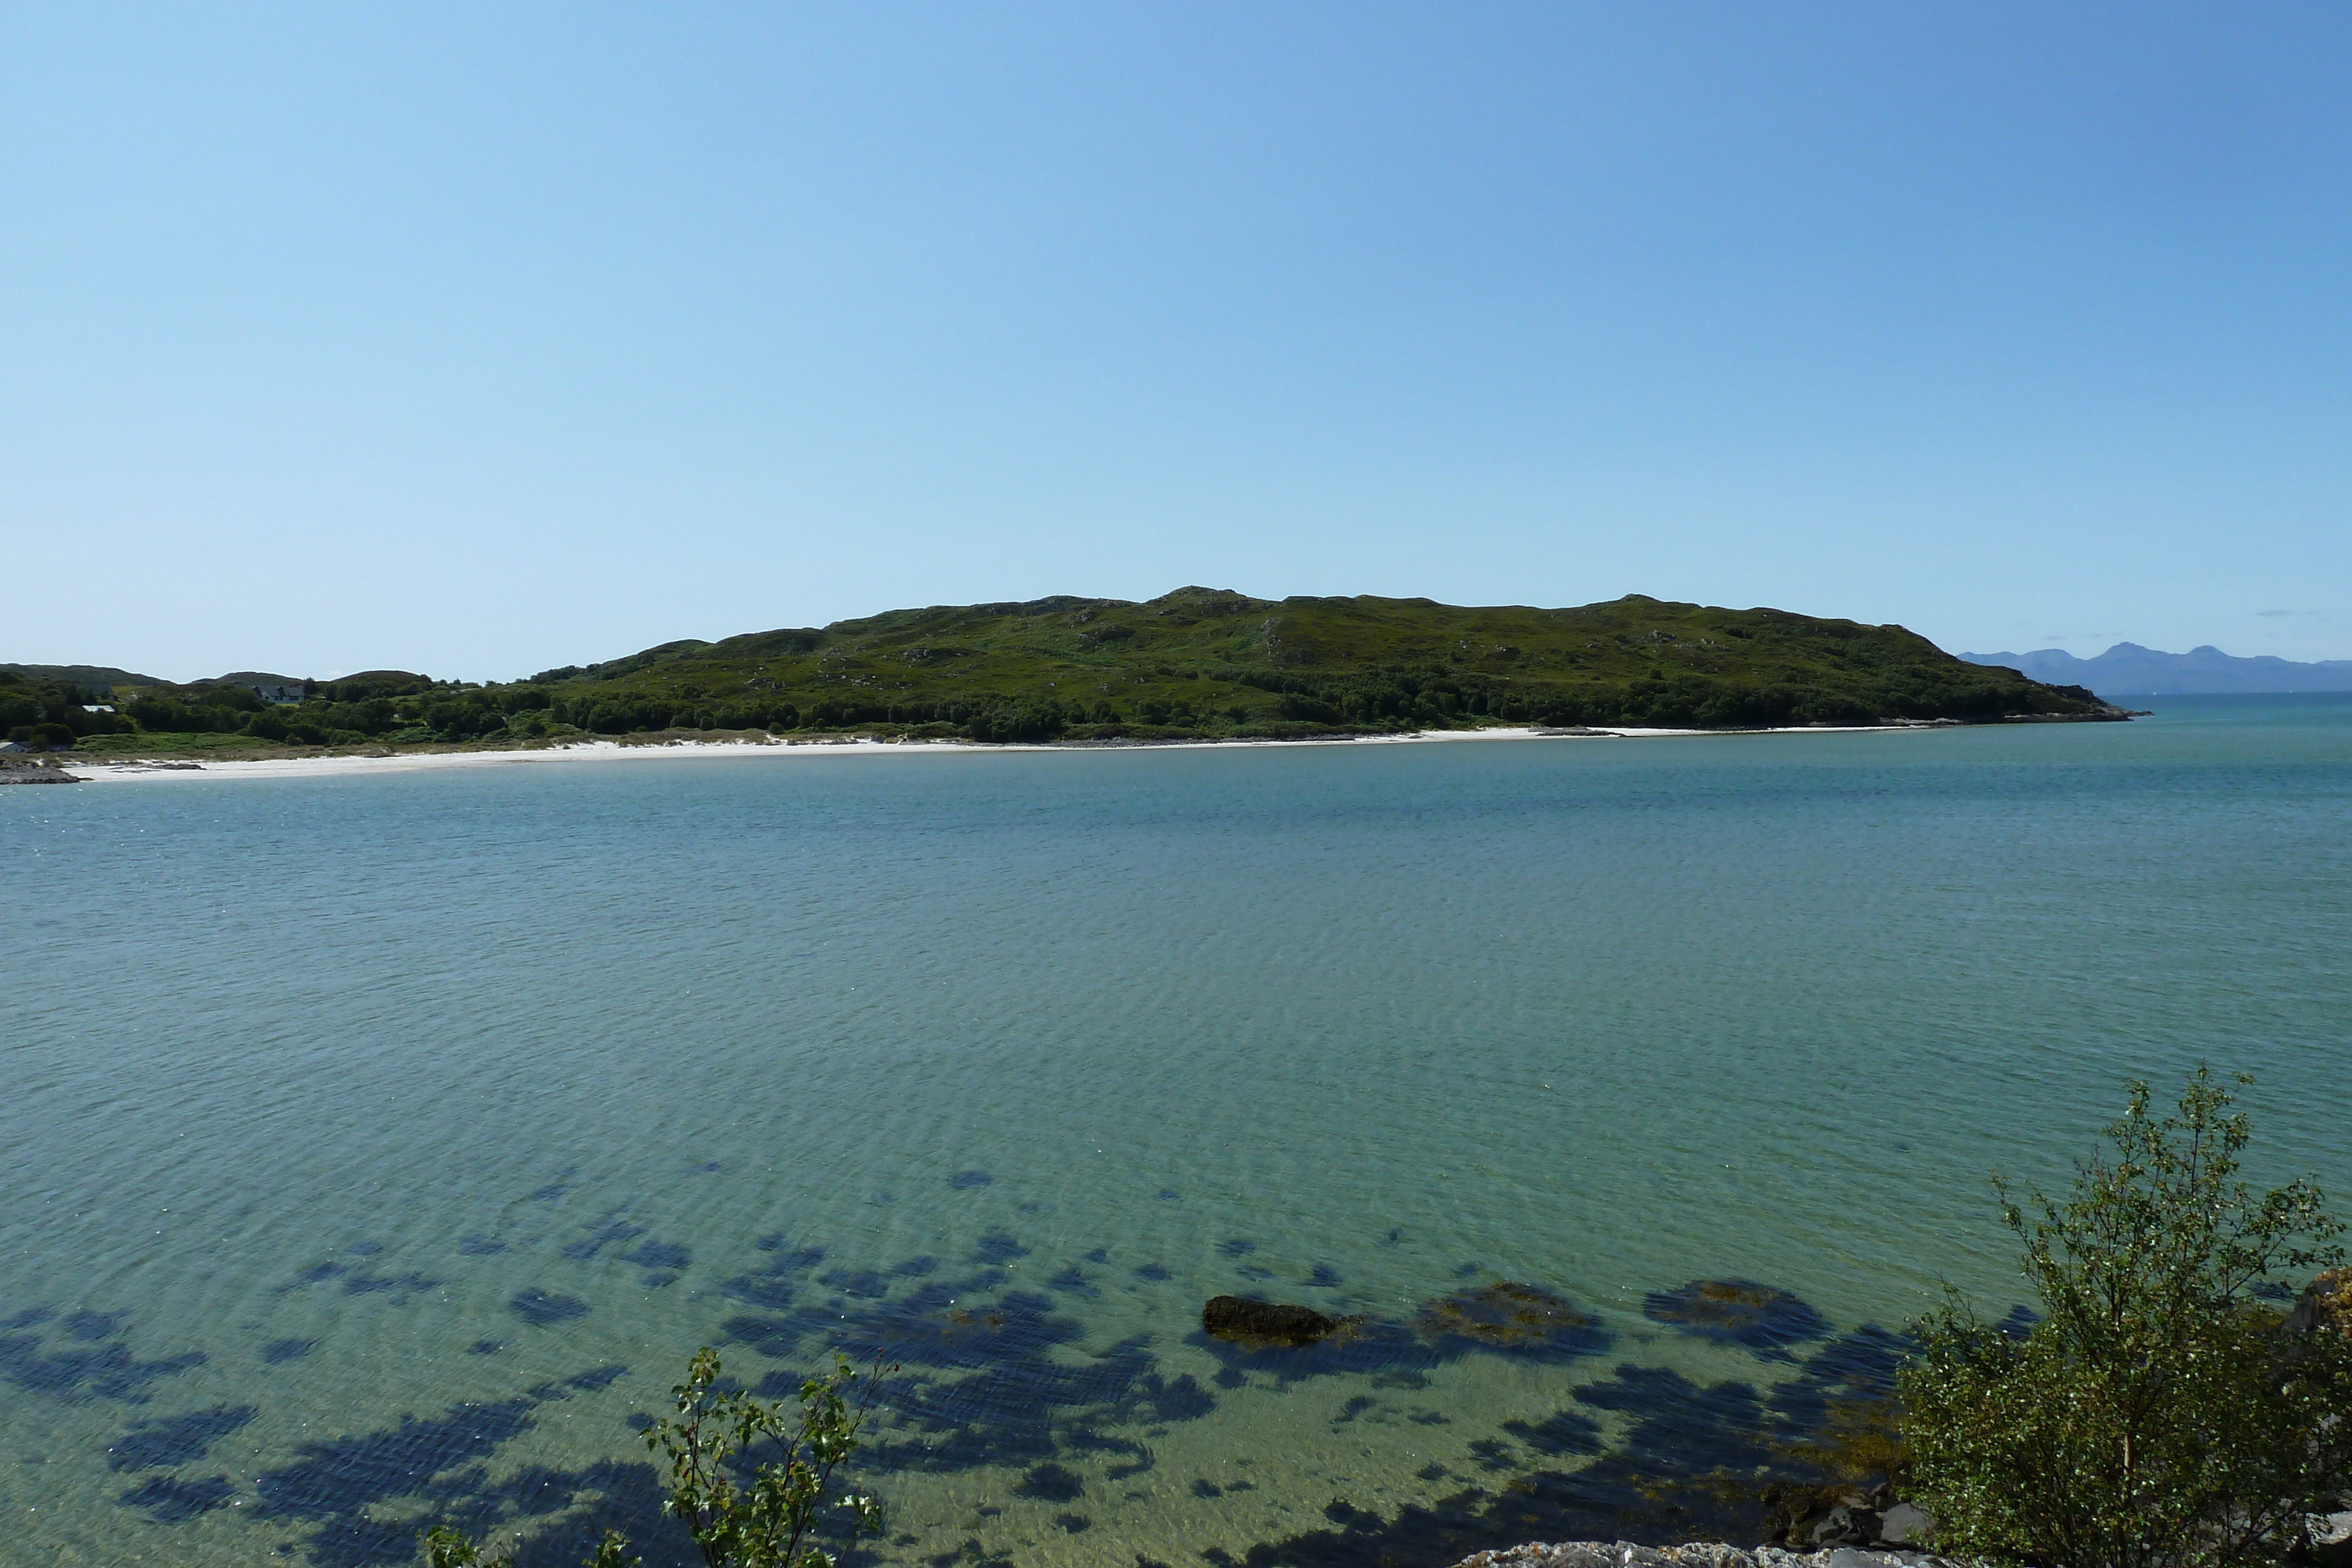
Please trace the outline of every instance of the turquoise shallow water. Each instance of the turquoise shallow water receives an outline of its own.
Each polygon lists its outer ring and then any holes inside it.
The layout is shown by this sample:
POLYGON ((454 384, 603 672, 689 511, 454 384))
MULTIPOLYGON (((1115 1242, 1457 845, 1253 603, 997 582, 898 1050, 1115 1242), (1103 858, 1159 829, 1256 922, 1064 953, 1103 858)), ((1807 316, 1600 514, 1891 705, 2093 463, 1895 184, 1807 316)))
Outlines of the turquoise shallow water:
POLYGON ((2002 1311, 2014 1288, 1985 1172, 2060 1181, 2135 1073, 2167 1081, 2199 1056, 2253 1071, 2263 1175, 2305 1171, 2352 1197, 2346 1037, 2352 1007, 2352 699, 2175 699, 2137 723, 1882 734, 1252 749, 776 758, 0 790, 6 1144, 0 1150, 0 1562, 406 1563, 430 1519, 520 1528, 531 1563, 576 1562, 593 1523, 642 1514, 644 1456, 630 1429, 704 1342, 752 1384, 887 1339, 898 1360, 867 1474, 895 1511, 874 1562, 1433 1563, 1504 1539, 1738 1529, 1685 1484, 1696 1472, 1783 1468, 1831 1402, 1874 1392, 1898 1326, 1948 1278, 2002 1311), (1243 1357, 1197 1334, 1202 1300, 1237 1290, 1372 1320, 1343 1350, 1243 1357), (1517 1346, 1442 1333, 1444 1298, 1499 1281, 1537 1285, 1590 1318, 1517 1346), (1787 1292, 1739 1336, 1691 1333, 1670 1292, 1726 1277, 1787 1292))

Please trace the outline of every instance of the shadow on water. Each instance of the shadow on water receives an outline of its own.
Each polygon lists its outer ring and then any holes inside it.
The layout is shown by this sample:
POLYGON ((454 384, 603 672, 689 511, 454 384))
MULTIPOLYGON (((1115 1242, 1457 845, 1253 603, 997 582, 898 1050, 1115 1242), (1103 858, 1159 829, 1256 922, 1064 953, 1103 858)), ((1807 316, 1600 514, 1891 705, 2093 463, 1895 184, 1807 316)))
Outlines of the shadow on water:
POLYGON ((1695 1280, 1674 1291, 1651 1292, 1644 1300, 1644 1316, 1688 1333, 1741 1346, 1769 1358, 1788 1359, 1791 1346, 1821 1339, 1830 1333, 1830 1325, 1812 1307, 1790 1292, 1746 1280, 1695 1280))
POLYGON ((328 1281, 339 1281, 344 1292, 351 1295, 389 1295, 396 1304, 404 1304, 413 1298, 437 1291, 446 1281, 414 1270, 400 1275, 380 1275, 349 1263, 328 1261, 310 1267, 276 1290, 278 1295, 294 1294, 328 1281))
MULTIPOLYGON (((1222 1566, 1305 1568, 1440 1562, 1530 1539, 1762 1540, 1784 1524, 1791 1496, 1882 1473, 1894 1461, 1892 1386, 1906 1342, 1873 1324, 1840 1336, 1796 1296, 1748 1281, 1704 1281, 1649 1298, 1649 1317, 1746 1348, 1777 1382, 1696 1382, 1669 1368, 1623 1364, 1548 1414, 1477 1430, 1393 1396, 1445 1362, 1474 1354, 1563 1362, 1604 1354, 1612 1337, 1598 1318, 1555 1293, 1511 1281, 1465 1287, 1425 1303, 1407 1322, 1353 1317, 1314 1344, 1237 1344, 1194 1331, 1185 1340, 1221 1363, 1215 1384, 1295 1386, 1328 1374, 1369 1376, 1370 1387, 1334 1406, 1333 1430, 1403 1420, 1427 1427, 1443 1447, 1421 1477, 1455 1490, 1390 1514, 1333 1498, 1319 1529, 1201 1556, 1222 1566)), ((767 1235, 758 1265, 720 1287, 743 1311, 723 1323, 724 1339, 782 1367, 732 1368, 765 1397, 791 1399, 805 1368, 843 1354, 857 1364, 892 1363, 857 1469, 876 1472, 1018 1469, 1017 1496, 1066 1506, 1153 1467, 1160 1429, 1214 1414, 1219 1396, 1189 1374, 1170 1378, 1143 1333, 1088 1350, 1083 1323, 1051 1293, 1007 1287, 1006 1263, 1030 1249, 1003 1230, 987 1231, 971 1263, 946 1278, 929 1254, 875 1270, 820 1270, 824 1250, 767 1235)), ((240 1504, 257 1522, 300 1531, 288 1545, 327 1568, 413 1563, 419 1529, 436 1521, 517 1547, 520 1568, 575 1564, 605 1527, 622 1528, 652 1561, 685 1561, 692 1548, 660 1513, 653 1467, 614 1459, 491 1479, 495 1456, 538 1426, 543 1406, 610 1386, 626 1369, 608 1364, 499 1400, 457 1405, 360 1433, 302 1443, 289 1460, 240 1483, 227 1475, 186 1475, 258 1416, 246 1404, 129 1422, 106 1460, 132 1482, 117 1499, 154 1522, 174 1526, 240 1504)), ((142 1362, 128 1351, 123 1314, 34 1311, 0 1322, 0 1376, 59 1399, 144 1403, 154 1382, 204 1363, 202 1353, 142 1362)), ((531 1288, 508 1304, 525 1323, 550 1329, 586 1313, 586 1302, 531 1288)), ((1203 1542, 1214 1542, 1217 1498, 1241 1489, 1195 1483, 1203 1542)), ((1098 1292, 1075 1264, 1050 1281, 1073 1304, 1098 1292)), ((308 1354, 301 1341, 263 1346, 272 1363, 308 1354)), ((1073 1534, 1091 1527, 1090 1515, 1073 1511, 1055 1522, 1073 1534)), ((639 1232, 602 1239, 624 1249, 653 1245, 639 1232)), ((352 1278, 340 1264, 303 1283, 352 1278)))
POLYGON ((603 1461, 569 1471, 534 1466, 498 1482, 488 1479, 486 1463, 499 1448, 533 1428, 541 1407, 608 1386, 627 1372, 625 1367, 607 1365, 532 1387, 510 1400, 452 1406, 435 1416, 403 1416, 392 1427, 299 1445, 293 1460, 256 1477, 256 1519, 309 1526, 304 1546, 311 1562, 331 1568, 367 1568, 415 1562, 419 1532, 429 1522, 446 1522, 477 1536, 528 1531, 518 1565, 577 1562, 603 1528, 621 1527, 645 1546, 684 1544, 659 1514, 655 1474, 650 1464, 603 1461), (422 1505, 398 1520, 379 1519, 373 1511, 385 1503, 422 1505))
POLYGON ((183 1524, 215 1509, 228 1505, 236 1496, 236 1487, 224 1475, 186 1481, 166 1477, 152 1477, 121 1494, 119 1502, 144 1512, 154 1521, 165 1524, 183 1524))
POLYGON ((551 1293, 537 1288, 529 1288, 516 1293, 508 1303, 509 1312, 533 1327, 547 1327, 588 1314, 590 1309, 587 1303, 575 1297, 551 1293))
POLYGON ((108 1450, 107 1467, 117 1471, 174 1468, 203 1458, 214 1441, 245 1427, 258 1413, 254 1406, 220 1406, 175 1416, 135 1420, 108 1450))
POLYGON ((103 1398, 132 1405, 147 1403, 152 1384, 205 1364, 207 1358, 202 1351, 145 1361, 132 1354, 122 1336, 127 1314, 79 1312, 59 1319, 52 1309, 34 1308, 0 1321, 0 1376, 26 1391, 73 1402, 103 1398))
MULTIPOLYGON (((1389 1517, 1337 1498, 1323 1511, 1329 1527, 1253 1545, 1238 1553, 1213 1546, 1202 1554, 1221 1568, 1355 1568, 1372 1563, 1436 1563, 1529 1540, 1623 1540, 1645 1543, 1711 1539, 1748 1545, 1778 1535, 1796 1504, 1834 1483, 1868 1484, 1893 1461, 1893 1376, 1908 1342, 1874 1324, 1832 1339, 1799 1364, 1795 1376, 1766 1392, 1738 1379, 1702 1385, 1667 1368, 1620 1364, 1611 1377, 1576 1390, 1571 1406, 1540 1420, 1507 1422, 1498 1437, 1475 1437, 1465 1445, 1466 1469, 1517 1474, 1498 1487, 1475 1483, 1431 1503, 1408 1506, 1389 1517), (1605 1435, 1604 1414, 1622 1422, 1614 1442, 1605 1435)), ((1421 1471, 1423 1479, 1442 1482, 1454 1473, 1441 1463, 1421 1471)), ((1759 1359, 1786 1357, 1785 1347, 1769 1344, 1759 1359)))
MULTIPOLYGON (((1105 1428, 1197 1419, 1215 1408, 1214 1396, 1189 1375, 1167 1378, 1139 1335, 1092 1354, 1075 1350, 1084 1329, 1046 1294, 1015 1290, 996 1297, 1007 1276, 994 1266, 956 1278, 933 1278, 934 1259, 911 1259, 887 1270, 835 1271, 819 1281, 837 1292, 819 1303, 795 1307, 801 1278, 814 1265, 803 1251, 723 1286, 732 1298, 764 1310, 730 1318, 722 1326, 727 1338, 770 1360, 807 1362, 838 1353, 861 1364, 883 1359, 900 1368, 877 1391, 881 1412, 861 1465, 878 1470, 955 1470, 992 1465, 1039 1466, 1069 1454, 1108 1455, 1114 1479, 1151 1467, 1147 1446, 1105 1428)), ((976 1260, 991 1262, 1026 1256, 1029 1249, 1002 1231, 982 1239, 976 1260)), ((798 1388, 799 1374, 778 1370, 755 1385, 763 1397, 787 1397, 798 1388)), ((1072 1294, 1094 1293, 1074 1267, 1057 1281, 1072 1294)))

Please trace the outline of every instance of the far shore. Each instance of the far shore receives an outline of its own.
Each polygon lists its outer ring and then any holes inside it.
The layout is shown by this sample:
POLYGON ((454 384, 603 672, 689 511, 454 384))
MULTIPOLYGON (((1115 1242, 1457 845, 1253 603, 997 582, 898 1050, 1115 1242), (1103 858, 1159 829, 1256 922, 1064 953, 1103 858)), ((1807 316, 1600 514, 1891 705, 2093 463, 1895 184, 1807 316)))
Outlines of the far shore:
POLYGON ((1467 742, 1692 738, 1767 735, 1903 734, 1955 726, 1921 723, 1846 727, 1812 726, 1773 729, 1571 728, 1508 727, 1287 739, 1163 740, 1023 744, 866 737, 686 738, 564 740, 525 748, 391 751, 239 758, 169 756, 91 758, 55 756, 43 759, 87 782, 136 782, 218 779, 316 778, 563 762, 623 762, 688 758, 810 758, 889 755, 968 756, 1011 752, 1080 753, 1141 750, 1402 745, 1467 742))

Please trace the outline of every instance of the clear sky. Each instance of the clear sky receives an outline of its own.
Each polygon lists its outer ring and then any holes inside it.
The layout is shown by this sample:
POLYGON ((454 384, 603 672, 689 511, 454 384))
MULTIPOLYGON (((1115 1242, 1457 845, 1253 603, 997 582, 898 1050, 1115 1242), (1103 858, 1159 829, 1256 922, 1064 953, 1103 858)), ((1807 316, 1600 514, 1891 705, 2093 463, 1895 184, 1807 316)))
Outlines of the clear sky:
POLYGON ((1628 593, 1904 622, 1956 651, 2197 644, 2302 658, 2352 656, 2352 5, 12 5, 0 18, 0 660, 111 663, 181 679, 246 666, 313 675, 381 665, 497 679, 657 643, 935 603, 1084 594, 1144 599, 1181 585, 1563 605, 1628 593))

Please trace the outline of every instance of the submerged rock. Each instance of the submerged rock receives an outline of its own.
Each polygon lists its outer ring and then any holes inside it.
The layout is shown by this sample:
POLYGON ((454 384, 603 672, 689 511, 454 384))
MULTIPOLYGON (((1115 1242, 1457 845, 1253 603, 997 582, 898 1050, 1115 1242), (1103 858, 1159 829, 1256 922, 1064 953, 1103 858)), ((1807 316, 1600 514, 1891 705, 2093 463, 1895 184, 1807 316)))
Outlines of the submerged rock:
POLYGON ((1314 1343, 1360 1320, 1333 1318, 1303 1305, 1265 1301, 1222 1294, 1206 1301, 1202 1312, 1202 1326, 1209 1335, 1239 1343, 1303 1345, 1314 1343))
POLYGON ((1460 1291, 1424 1304, 1413 1322, 1414 1332, 1432 1344, 1538 1355, 1573 1355, 1590 1354, 1606 1346, 1608 1338, 1598 1319, 1575 1308, 1567 1299, 1529 1284, 1500 1281, 1490 1285, 1460 1291))
POLYGON ((1735 1343, 1760 1352, 1772 1352, 1792 1343, 1823 1337, 1830 1331, 1827 1322, 1811 1307, 1791 1292, 1742 1279, 1696 1280, 1672 1291, 1653 1292, 1644 1300, 1644 1315, 1656 1322, 1671 1324, 1686 1332, 1735 1343))

